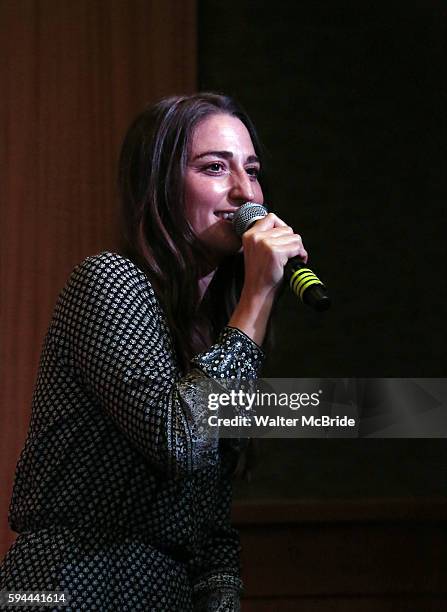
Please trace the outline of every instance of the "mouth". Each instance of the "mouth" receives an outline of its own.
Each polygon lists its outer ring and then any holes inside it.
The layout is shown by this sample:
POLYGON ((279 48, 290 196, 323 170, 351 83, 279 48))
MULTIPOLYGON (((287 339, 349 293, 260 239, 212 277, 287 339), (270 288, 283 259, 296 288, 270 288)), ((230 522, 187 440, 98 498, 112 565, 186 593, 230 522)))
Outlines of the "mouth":
POLYGON ((219 218, 227 221, 232 222, 234 216, 234 212, 220 211, 216 211, 214 214, 215 216, 219 218))

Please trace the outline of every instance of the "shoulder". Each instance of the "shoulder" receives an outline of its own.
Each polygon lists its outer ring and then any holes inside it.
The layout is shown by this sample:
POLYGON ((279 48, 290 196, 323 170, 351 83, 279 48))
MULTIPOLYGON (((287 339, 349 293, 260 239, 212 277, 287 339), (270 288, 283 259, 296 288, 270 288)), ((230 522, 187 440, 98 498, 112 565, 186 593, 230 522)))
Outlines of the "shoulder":
POLYGON ((73 271, 74 276, 81 275, 94 278, 103 277, 121 278, 149 282, 146 276, 142 270, 136 266, 136 264, 129 259, 117 253, 108 251, 105 251, 98 254, 90 256, 85 259, 76 266, 73 271))
POLYGON ((95 299, 106 303, 119 302, 126 298, 126 303, 130 300, 149 302, 156 306, 158 303, 152 286, 146 274, 131 260, 115 252, 105 251, 98 254, 87 257, 74 268, 62 292, 62 296, 69 294, 75 294, 79 297, 95 299))
POLYGON ((75 267, 60 294, 54 310, 47 338, 68 361, 83 368, 92 360, 97 360, 99 355, 107 355, 107 359, 114 363, 121 346, 125 346, 126 355, 132 355, 137 359, 135 351, 140 346, 142 355, 150 345, 161 351, 170 350, 170 331, 164 312, 155 296, 151 283, 144 272, 134 262, 119 254, 106 251, 86 258, 75 267))
POLYGON ((86 282, 115 285, 140 286, 154 293, 151 284, 145 273, 133 262, 129 259, 117 253, 105 251, 100 253, 86 258, 73 269, 70 279, 81 279, 86 282))

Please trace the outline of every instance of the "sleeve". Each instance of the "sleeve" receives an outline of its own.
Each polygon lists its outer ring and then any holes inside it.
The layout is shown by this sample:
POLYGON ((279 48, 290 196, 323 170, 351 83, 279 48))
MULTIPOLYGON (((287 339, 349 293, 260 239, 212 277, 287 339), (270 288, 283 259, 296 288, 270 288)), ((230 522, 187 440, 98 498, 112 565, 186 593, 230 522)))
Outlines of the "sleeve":
POLYGON ((237 328, 226 327, 215 344, 207 351, 194 357, 192 372, 179 380, 168 329, 148 280, 134 264, 118 255, 107 253, 88 258, 74 270, 58 301, 50 334, 57 346, 61 361, 71 369, 75 378, 92 400, 105 410, 131 442, 159 469, 174 475, 188 474, 216 460, 219 441, 197 424, 204 413, 203 394, 197 393, 198 384, 206 378, 232 377, 244 379, 256 377, 264 356, 260 348, 237 328))
POLYGON ((206 540, 203 553, 202 567, 195 580, 193 588, 194 598, 194 612, 238 612, 240 608, 240 596, 243 586, 240 577, 240 546, 239 533, 231 524, 231 512, 232 490, 230 475, 223 473, 220 480, 219 493, 212 528, 206 540))

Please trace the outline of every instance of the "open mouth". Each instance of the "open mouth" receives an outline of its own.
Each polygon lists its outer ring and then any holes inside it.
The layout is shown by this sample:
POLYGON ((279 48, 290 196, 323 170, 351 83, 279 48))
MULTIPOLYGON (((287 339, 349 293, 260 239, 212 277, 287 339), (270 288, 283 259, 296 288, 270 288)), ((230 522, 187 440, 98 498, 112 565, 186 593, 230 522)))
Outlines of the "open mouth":
POLYGON ((225 220, 232 221, 234 216, 234 213, 232 212, 218 211, 214 213, 217 217, 225 220))

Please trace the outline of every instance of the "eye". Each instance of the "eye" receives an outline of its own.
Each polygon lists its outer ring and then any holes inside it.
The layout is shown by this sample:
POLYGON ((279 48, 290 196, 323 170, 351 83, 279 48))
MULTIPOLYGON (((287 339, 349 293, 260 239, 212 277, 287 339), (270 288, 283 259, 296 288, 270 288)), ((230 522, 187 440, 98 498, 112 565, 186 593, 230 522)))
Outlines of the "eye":
POLYGON ((205 170, 212 174, 217 174, 225 170, 225 165, 221 162, 214 162, 205 166, 205 170))
POLYGON ((260 173, 260 168, 257 166, 246 167, 246 171, 249 176, 254 179, 257 179, 260 173))

